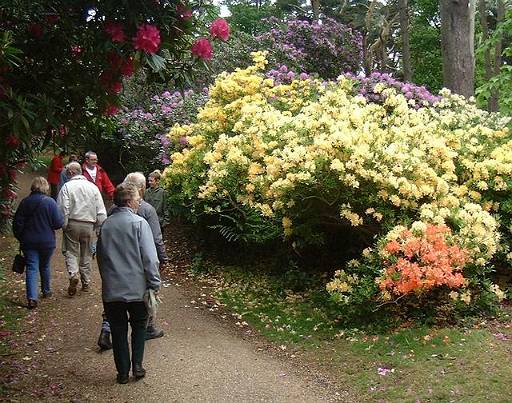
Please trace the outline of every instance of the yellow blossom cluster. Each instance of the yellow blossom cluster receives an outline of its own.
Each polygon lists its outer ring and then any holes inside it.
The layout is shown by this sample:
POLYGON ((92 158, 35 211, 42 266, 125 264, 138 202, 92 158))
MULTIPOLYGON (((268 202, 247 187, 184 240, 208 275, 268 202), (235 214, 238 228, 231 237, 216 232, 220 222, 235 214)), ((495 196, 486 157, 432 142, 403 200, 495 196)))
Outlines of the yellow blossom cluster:
MULTIPOLYGON (((287 237, 297 236, 294 226, 310 223, 347 225, 353 227, 394 228, 387 236, 392 237, 403 221, 413 222, 412 232, 422 232, 427 224, 456 224, 453 233, 460 247, 470 251, 471 263, 486 265, 499 248, 500 239, 498 223, 493 215, 500 207, 498 200, 487 200, 487 191, 508 192, 512 166, 512 140, 506 126, 507 120, 480 110, 459 96, 444 91, 440 102, 432 107, 412 108, 404 96, 384 86, 376 89, 386 95, 383 103, 371 103, 353 91, 351 82, 343 77, 328 84, 312 79, 294 81, 290 84, 277 85, 261 73, 266 64, 265 54, 259 51, 253 55, 255 62, 253 66, 220 75, 210 90, 210 99, 198 114, 196 123, 172 128, 168 137, 174 142, 185 136, 189 147, 172 155, 172 164, 164 171, 165 185, 185 194, 189 203, 200 205, 207 211, 218 211, 226 199, 233 206, 253 209, 269 220, 276 220, 287 237)), ((351 286, 342 273, 330 287, 342 291, 351 286)))

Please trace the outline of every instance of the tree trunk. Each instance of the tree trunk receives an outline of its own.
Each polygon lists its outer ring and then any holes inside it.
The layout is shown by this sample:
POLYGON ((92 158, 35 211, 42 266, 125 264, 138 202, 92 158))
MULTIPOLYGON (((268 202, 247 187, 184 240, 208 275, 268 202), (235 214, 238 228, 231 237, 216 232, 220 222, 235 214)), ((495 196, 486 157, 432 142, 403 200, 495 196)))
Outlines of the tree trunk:
POLYGON ((474 71, 475 67, 474 50, 474 32, 475 0, 440 0, 441 29, 441 40, 443 63, 443 72, 444 86, 456 93, 469 97, 474 95, 474 71))
MULTIPOLYGON (((502 66, 503 61, 502 58, 502 36, 496 43, 495 47, 494 70, 493 75, 498 75, 502 66)), ((489 105, 489 111, 499 111, 499 91, 497 90, 492 93, 489 105)), ((505 5, 503 0, 497 0, 497 25, 503 22, 505 15, 505 5)))
POLYGON ((314 21, 318 21, 320 13, 320 0, 311 0, 311 3, 313 15, 313 19, 314 21))
POLYGON ((411 57, 409 39, 409 15, 408 0, 400 0, 399 8, 400 10, 400 27, 402 39, 402 65, 403 77, 404 81, 412 82, 412 76, 411 57))

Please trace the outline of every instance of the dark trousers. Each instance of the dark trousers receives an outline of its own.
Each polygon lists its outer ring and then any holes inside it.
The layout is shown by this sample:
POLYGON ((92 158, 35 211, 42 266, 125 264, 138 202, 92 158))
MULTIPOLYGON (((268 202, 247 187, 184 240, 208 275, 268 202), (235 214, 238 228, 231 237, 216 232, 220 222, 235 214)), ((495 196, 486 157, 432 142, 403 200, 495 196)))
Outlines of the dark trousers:
POLYGON ((136 365, 142 366, 144 351, 145 336, 147 316, 147 310, 144 302, 104 302, 104 309, 111 328, 113 353, 116 367, 119 374, 128 375, 130 368, 130 353, 128 343, 128 322, 130 322, 132 333, 131 331, 132 368, 136 365))
POLYGON ((57 184, 50 184, 50 194, 53 199, 56 200, 58 195, 59 189, 59 185, 57 184))

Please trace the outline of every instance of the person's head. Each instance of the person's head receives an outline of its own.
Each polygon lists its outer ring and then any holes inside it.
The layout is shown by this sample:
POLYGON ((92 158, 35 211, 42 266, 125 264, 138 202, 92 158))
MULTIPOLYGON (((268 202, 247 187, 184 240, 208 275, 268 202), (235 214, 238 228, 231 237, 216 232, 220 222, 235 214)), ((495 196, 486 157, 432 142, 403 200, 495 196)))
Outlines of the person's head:
POLYGON ((143 197, 146 187, 146 179, 143 173, 141 172, 132 172, 127 175, 124 180, 124 183, 131 183, 135 185, 138 189, 140 193, 140 196, 143 197))
POLYGON ((98 162, 98 158, 96 153, 92 151, 88 151, 85 155, 85 162, 86 164, 89 169, 93 169, 96 166, 98 162))
POLYGON ((159 186, 160 178, 161 178, 161 174, 160 170, 155 170, 149 174, 148 177, 148 183, 150 188, 155 188, 159 186))
POLYGON ((82 169, 79 163, 75 161, 68 163, 65 168, 65 172, 67 177, 69 178, 73 178, 72 177, 82 173, 82 169))
POLYGON ((116 187, 113 197, 114 202, 116 206, 121 207, 128 207, 137 212, 140 205, 141 199, 138 188, 135 184, 128 182, 123 182, 116 187))
POLYGON ((68 164, 69 162, 78 161, 78 158, 76 154, 71 154, 69 155, 68 164))
POLYGON ((41 193, 46 194, 48 195, 50 191, 50 187, 48 182, 47 181, 44 177, 39 176, 34 178, 31 184, 31 192, 37 192, 41 193))

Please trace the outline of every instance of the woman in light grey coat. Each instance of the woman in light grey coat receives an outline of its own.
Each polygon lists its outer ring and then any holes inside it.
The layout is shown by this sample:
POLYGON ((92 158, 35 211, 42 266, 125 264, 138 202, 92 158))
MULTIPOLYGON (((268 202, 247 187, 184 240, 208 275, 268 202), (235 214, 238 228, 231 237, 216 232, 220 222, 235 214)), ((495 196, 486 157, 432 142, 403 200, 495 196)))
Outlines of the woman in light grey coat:
POLYGON ((144 348, 147 313, 144 301, 144 295, 149 288, 158 291, 160 285, 159 262, 151 230, 146 220, 136 214, 141 201, 137 187, 132 184, 120 184, 116 189, 114 196, 114 201, 117 206, 103 224, 98 240, 97 252, 98 256, 98 264, 102 280, 102 295, 105 312, 111 327, 112 341, 114 359, 118 374, 117 379, 118 383, 127 383, 129 378, 130 362, 130 353, 128 345, 128 315, 132 331, 131 336, 132 357, 131 366, 134 377, 139 379, 145 376, 145 371, 142 366, 144 348))

